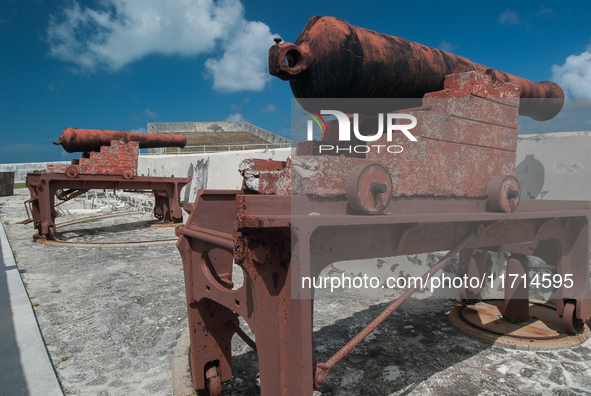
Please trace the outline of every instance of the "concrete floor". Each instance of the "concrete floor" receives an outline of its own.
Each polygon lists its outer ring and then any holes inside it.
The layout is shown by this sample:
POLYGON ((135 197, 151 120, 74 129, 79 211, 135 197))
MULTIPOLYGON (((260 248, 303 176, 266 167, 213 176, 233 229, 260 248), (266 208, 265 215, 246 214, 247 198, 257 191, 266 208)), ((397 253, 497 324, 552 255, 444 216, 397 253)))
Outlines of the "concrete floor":
MULTIPOLYGON (((26 217, 22 202, 28 198, 27 190, 19 189, 13 197, 0 197, 0 214, 14 253, 17 265, 31 301, 52 362, 65 393, 92 395, 172 395, 171 361, 176 341, 187 324, 182 263, 174 243, 146 244, 120 248, 97 247, 92 248, 43 245, 33 242, 33 226, 17 224, 26 217)), ((488 345, 459 334, 450 326, 447 314, 458 302, 439 300, 409 300, 358 347, 332 370, 325 385, 316 391, 314 395, 557 395, 591 395, 591 341, 570 349, 558 351, 519 351, 488 345)), ((314 353, 321 362, 328 358, 358 332, 387 305, 385 297, 352 294, 349 290, 320 296, 315 305, 314 353)), ((84 215, 69 215, 58 219, 58 238, 100 242, 163 239, 174 236, 174 228, 150 228, 145 226, 148 215, 136 214, 60 228, 59 223, 84 215)), ((256 354, 235 336, 234 351, 234 378, 223 386, 227 395, 258 395, 256 354)))

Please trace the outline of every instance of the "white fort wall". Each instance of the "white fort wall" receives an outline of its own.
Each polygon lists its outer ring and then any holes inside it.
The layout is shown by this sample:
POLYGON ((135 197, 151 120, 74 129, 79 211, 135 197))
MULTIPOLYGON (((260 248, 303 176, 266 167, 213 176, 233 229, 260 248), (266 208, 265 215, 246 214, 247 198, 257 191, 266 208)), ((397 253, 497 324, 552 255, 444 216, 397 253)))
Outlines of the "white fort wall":
POLYGON ((537 134, 519 136, 516 163, 516 176, 519 181, 524 198, 532 198, 554 200, 591 200, 591 130, 581 132, 568 132, 537 134))
POLYGON ((14 183, 21 183, 25 182, 26 178, 26 174, 36 171, 45 171, 47 165, 62 164, 69 164, 71 161, 62 161, 58 162, 48 162, 26 163, 22 163, 0 164, 0 172, 15 172, 14 183))
MULTIPOLYGON (((523 198, 562 200, 591 200, 591 131, 525 135, 519 136, 516 159, 516 176, 520 182, 523 198)), ((173 176, 180 177, 193 176, 189 200, 193 200, 197 190, 202 188, 215 189, 236 189, 241 187, 242 179, 238 171, 238 166, 243 159, 254 158, 284 160, 291 155, 291 148, 239 151, 199 154, 167 155, 140 155, 138 163, 138 174, 146 176, 173 176)))
POLYGON ((181 201, 193 202, 199 189, 240 189, 242 185, 242 177, 238 170, 239 164, 245 159, 251 158, 270 159, 284 161, 292 154, 292 148, 280 148, 278 149, 232 151, 202 154, 160 155, 143 155, 139 157, 137 174, 143 176, 182 177, 193 176, 192 180, 181 192, 181 201))

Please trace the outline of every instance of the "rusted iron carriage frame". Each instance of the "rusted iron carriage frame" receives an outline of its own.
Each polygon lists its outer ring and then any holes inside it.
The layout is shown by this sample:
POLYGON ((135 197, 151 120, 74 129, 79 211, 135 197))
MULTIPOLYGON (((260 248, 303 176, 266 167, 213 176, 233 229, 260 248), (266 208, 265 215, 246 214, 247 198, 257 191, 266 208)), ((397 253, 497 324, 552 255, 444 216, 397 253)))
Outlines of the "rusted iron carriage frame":
MULTIPOLYGON (((589 202, 524 200, 514 213, 495 213, 487 211, 487 199, 461 199, 411 198, 395 199, 387 210, 392 213, 376 216, 347 214, 347 200, 314 199, 303 196, 268 196, 235 191, 204 190, 200 192, 194 205, 187 207, 192 212, 186 226, 177 226, 178 244, 184 264, 191 341, 190 362, 194 388, 199 391, 207 388, 206 383, 217 372, 222 383, 231 379, 231 342, 240 315, 255 333, 262 395, 311 395, 314 387, 321 385, 326 377, 325 365, 316 362, 312 353, 313 293, 300 291, 299 299, 292 295, 302 276, 317 276, 326 265, 341 260, 374 258, 431 252, 451 249, 467 237, 471 238, 461 252, 460 272, 469 270, 471 274, 482 272, 482 266, 478 264, 481 251, 508 251, 517 255, 528 254, 540 256, 560 274, 572 274, 574 285, 571 289, 559 288, 557 312, 562 316, 568 306, 575 322, 587 321, 591 315, 589 276, 589 262, 591 206, 589 202), (244 285, 232 291, 232 260, 244 270, 244 285)), ((473 292, 464 290, 464 296, 473 292)))
POLYGON ((72 178, 64 174, 52 173, 28 173, 25 185, 30 189, 31 198, 24 203, 28 213, 30 207, 31 221, 24 221, 27 223, 32 221, 40 236, 50 239, 54 237, 56 229, 55 219, 57 215, 55 208, 55 194, 62 189, 68 193, 66 199, 70 199, 92 189, 122 189, 155 194, 155 204, 154 215, 165 222, 180 222, 182 218, 182 210, 180 202, 180 190, 190 181, 191 177, 185 178, 163 177, 150 177, 136 176, 131 179, 127 179, 122 176, 100 175, 82 175, 72 178))

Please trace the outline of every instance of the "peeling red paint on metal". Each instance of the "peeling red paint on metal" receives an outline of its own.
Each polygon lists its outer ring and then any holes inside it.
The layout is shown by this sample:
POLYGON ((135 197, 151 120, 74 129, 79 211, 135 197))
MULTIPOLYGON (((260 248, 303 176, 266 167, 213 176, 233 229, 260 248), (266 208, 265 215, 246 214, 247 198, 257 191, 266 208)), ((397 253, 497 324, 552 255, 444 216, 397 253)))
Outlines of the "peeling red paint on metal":
POLYGON ((84 151, 80 159, 73 159, 70 165, 47 165, 45 174, 28 173, 26 183, 32 197, 29 201, 34 224, 40 236, 52 240, 56 230, 55 194, 61 189, 62 199, 69 200, 91 189, 126 189, 153 193, 155 198, 154 216, 165 222, 181 222, 183 216, 180 201, 180 191, 192 178, 156 177, 137 177, 137 164, 139 148, 162 147, 173 145, 184 147, 187 139, 182 135, 159 135, 113 131, 66 128, 56 144, 61 144, 68 151, 84 151))
POLYGON ((62 164, 54 165, 47 165, 47 172, 58 173, 66 173, 69 168, 74 167, 81 174, 110 175, 123 175, 127 172, 132 176, 137 175, 137 164, 139 148, 139 143, 135 141, 131 141, 126 143, 122 140, 114 140, 110 142, 110 146, 102 146, 98 152, 94 151, 89 152, 89 158, 82 158, 75 160, 78 164, 66 165, 62 164))
MULTIPOLYGON (((426 106, 418 110, 400 110, 417 117, 417 125, 411 132, 419 141, 411 142, 403 135, 395 134, 390 142, 385 134, 371 145, 378 146, 401 145, 404 149, 403 153, 393 154, 382 148, 380 153, 375 149, 359 158, 319 155, 319 146, 323 144, 344 144, 337 142, 314 141, 298 143, 289 172, 285 169, 279 172, 270 172, 260 176, 258 193, 279 195, 290 194, 323 197, 337 197, 345 194, 345 183, 349 170, 361 163, 377 162, 383 165, 390 171, 393 181, 392 196, 486 197, 489 183, 496 175, 514 175, 517 141, 518 111, 514 84, 495 81, 486 73, 465 73, 470 84, 456 85, 457 92, 446 91, 444 96, 456 96, 460 99, 437 98, 437 92, 425 100, 426 106), (474 98, 473 91, 479 87, 489 87, 491 92, 495 94, 506 92, 505 99, 474 98)), ((371 118, 367 129, 371 130, 377 121, 371 118)), ((330 139, 335 137, 334 131, 323 135, 330 139)), ((452 79, 457 80, 458 76, 452 75, 452 79)))
POLYGON ((102 146, 108 146, 112 140, 121 140, 127 143, 133 141, 138 142, 140 148, 176 147, 183 148, 186 144, 186 137, 182 134, 155 134, 131 132, 106 130, 65 128, 58 142, 54 142, 54 144, 63 146, 64 150, 70 153, 77 152, 84 152, 99 151, 102 146))
POLYGON ((268 159, 253 159, 252 160, 256 169, 259 171, 279 171, 284 169, 287 165, 285 161, 279 161, 268 159))
MULTIPOLYGON (((589 203, 536 201, 527 200, 513 213, 495 210, 485 198, 491 179, 514 173, 519 104, 519 96, 555 97, 562 93, 554 83, 535 83, 472 63, 466 59, 401 39, 357 28, 335 18, 312 17, 296 42, 272 46, 269 55, 270 73, 289 81, 296 97, 387 97, 431 92, 424 107, 406 110, 421 119, 415 131, 418 143, 396 135, 393 142, 378 141, 374 144, 400 144, 406 148, 401 154, 369 154, 362 157, 319 155, 319 143, 338 143, 337 122, 330 122, 320 141, 298 143, 296 156, 282 164, 254 160, 241 163, 244 178, 254 191, 200 192, 186 225, 176 228, 184 267, 191 336, 191 369, 195 391, 206 389, 204 378, 212 363, 218 367, 222 382, 231 379, 231 339, 237 315, 243 317, 255 335, 262 395, 312 395, 313 388, 323 384, 330 368, 373 330, 402 300, 395 303, 324 364, 317 361, 312 354, 312 291, 297 289, 301 276, 315 276, 334 261, 404 255, 452 249, 445 260, 461 250, 463 263, 458 273, 479 271, 485 248, 504 246, 509 253, 520 253, 525 242, 540 257, 564 273, 576 274, 576 287, 559 291, 557 313, 565 315, 566 326, 591 318, 589 267, 575 264, 590 261, 589 203), (220 260, 210 254, 217 249, 230 250, 230 233, 233 241, 233 260, 243 270, 245 285, 233 291, 218 280, 231 279, 232 257, 220 260), (391 188, 396 207, 375 216, 351 216, 351 209, 368 213, 383 209, 374 205, 391 188), (576 227, 562 226, 570 218, 577 218, 576 227), (447 97, 472 99, 451 103, 447 97), (228 219, 234 217, 233 229, 227 228, 228 219), (390 187, 388 170, 393 179, 390 187)), ((545 104, 542 100, 533 107, 520 109, 536 118, 545 104)))

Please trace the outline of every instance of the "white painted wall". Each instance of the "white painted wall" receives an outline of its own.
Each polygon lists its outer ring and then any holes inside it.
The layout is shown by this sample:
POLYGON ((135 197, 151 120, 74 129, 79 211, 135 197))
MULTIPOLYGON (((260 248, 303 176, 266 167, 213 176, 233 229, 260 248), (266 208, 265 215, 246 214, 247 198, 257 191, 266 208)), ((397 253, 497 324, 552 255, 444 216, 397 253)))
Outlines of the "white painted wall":
POLYGON ((520 183, 523 197, 540 199, 561 200, 591 200, 591 130, 581 132, 569 132, 523 135, 519 137, 516 161, 516 176, 520 183))
POLYGON ((279 149, 235 151, 201 154, 163 155, 140 155, 138 162, 138 175, 145 176, 169 176, 182 177, 193 176, 192 182, 181 191, 181 200, 193 202, 199 189, 240 189, 242 185, 242 177, 238 171, 239 164, 245 159, 249 158, 270 159, 284 161, 292 154, 292 148, 282 148, 279 149))
POLYGON ((27 163, 0 164, 0 172, 11 171, 15 171, 14 183, 20 183, 25 182, 26 178, 26 174, 32 172, 37 171, 45 171, 47 164, 67 164, 71 161, 63 161, 59 162, 49 162, 27 163))

